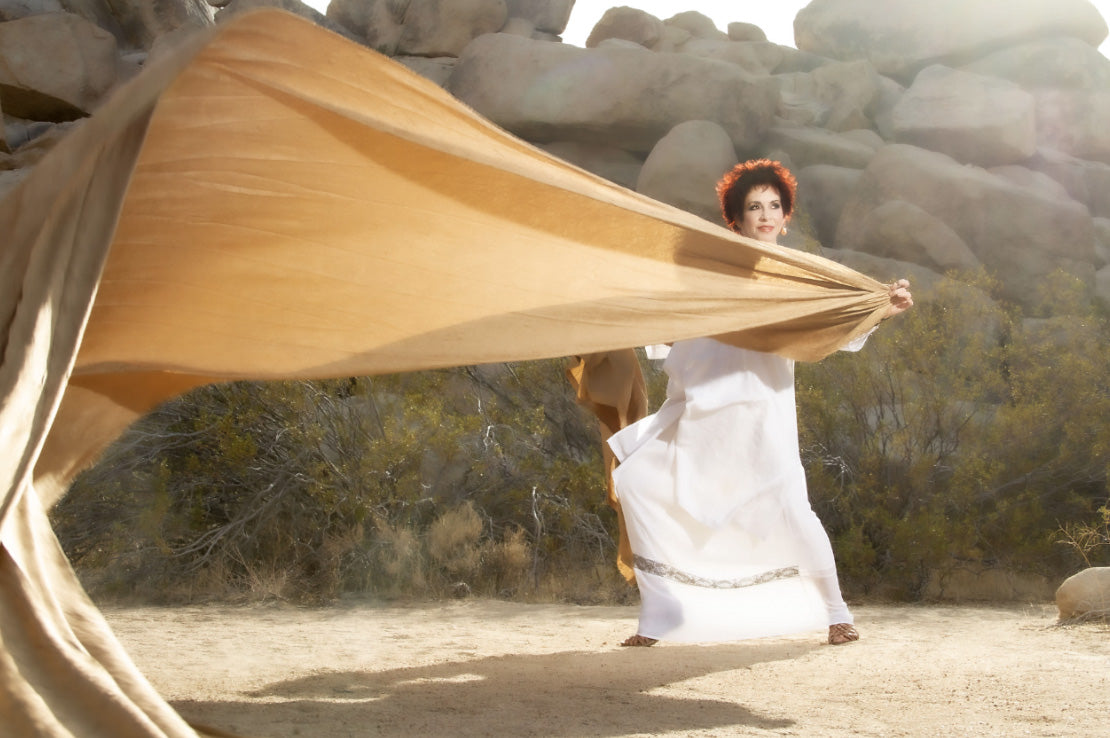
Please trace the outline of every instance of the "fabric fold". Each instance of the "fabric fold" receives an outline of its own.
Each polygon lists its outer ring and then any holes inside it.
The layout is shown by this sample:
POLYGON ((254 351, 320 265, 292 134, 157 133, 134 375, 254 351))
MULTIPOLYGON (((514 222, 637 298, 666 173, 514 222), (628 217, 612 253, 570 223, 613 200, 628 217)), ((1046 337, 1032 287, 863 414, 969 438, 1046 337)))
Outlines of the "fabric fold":
POLYGON ((720 227, 602 180, 509 135, 399 64, 288 13, 262 9, 240 15, 153 62, 40 161, 0 203, 5 238, 0 245, 0 517, 5 575, 0 591, 4 643, 33 638, 47 624, 65 637, 42 645, 46 652, 12 651, 0 664, 0 686, 6 695, 38 695, 15 706, 46 735, 187 735, 191 732, 145 687, 67 567, 29 568, 29 550, 60 550, 48 526, 27 527, 63 494, 73 476, 143 412, 193 386, 230 379, 324 378, 607 352, 700 336, 804 360, 816 360, 878 324, 888 300, 882 284, 828 260, 743 239, 720 227), (150 719, 108 725, 89 701, 74 704, 54 680, 31 680, 27 675, 56 668, 113 704, 131 704, 150 719), (24 505, 38 505, 34 515, 12 517, 24 505))

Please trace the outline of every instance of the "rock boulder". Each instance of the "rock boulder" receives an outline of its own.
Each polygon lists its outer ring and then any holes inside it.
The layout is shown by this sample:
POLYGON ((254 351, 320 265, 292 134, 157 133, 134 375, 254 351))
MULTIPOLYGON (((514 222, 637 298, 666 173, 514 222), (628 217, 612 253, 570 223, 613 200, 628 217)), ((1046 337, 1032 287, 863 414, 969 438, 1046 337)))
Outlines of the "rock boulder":
POLYGON ((1093 223, 1095 234, 1096 265, 1100 268, 1110 263, 1110 218, 1094 218, 1093 223))
POLYGON ((556 35, 562 34, 566 29, 574 4, 574 0, 506 0, 508 14, 508 18, 523 18, 529 20, 536 31, 556 35))
POLYGON ((980 262, 960 237, 944 222, 913 204, 900 200, 889 200, 866 214, 860 228, 857 249, 874 255, 927 266, 941 273, 951 270, 969 270, 979 266, 980 262))
POLYGON ((0 22, 8 21, 39 14, 64 12, 68 9, 63 5, 62 0, 0 0, 0 22))
POLYGON ((1086 205, 1091 214, 1096 217, 1110 218, 1110 164, 1084 160, 1050 148, 1040 148, 1025 166, 1045 174, 1062 184, 1072 198, 1086 205))
POLYGON ((782 126, 770 129, 764 140, 766 146, 786 152, 794 166, 798 168, 822 164, 860 169, 865 168, 876 153, 874 147, 856 140, 852 137, 815 127, 792 127, 782 126))
POLYGON ((765 32, 758 26, 752 23, 740 22, 733 22, 728 24, 727 31, 728 38, 733 41, 757 41, 762 42, 767 40, 765 32))
POLYGON ((1061 621, 1082 617, 1097 617, 1110 618, 1110 567, 1090 567, 1079 572, 1066 579, 1056 591, 1056 601, 1061 621))
POLYGON ((470 41, 481 35, 499 31, 505 24, 508 18, 508 10, 505 0, 410 0, 404 18, 403 27, 397 46, 397 54, 433 57, 458 56, 470 41))
POLYGON ((1048 175, 1020 165, 1007 165, 1005 166, 993 167, 988 170, 993 175, 1005 178, 1019 186, 1040 189, 1046 196, 1068 200, 1071 196, 1066 187, 1048 175))
POLYGON ((738 42, 700 39, 693 39, 681 44, 681 53, 708 59, 714 59, 735 64, 753 74, 764 75, 769 74, 781 64, 785 56, 782 47, 768 42, 738 42))
POLYGON ((0 24, 0 101, 6 114, 27 119, 53 121, 73 120, 89 114, 116 82, 118 47, 114 35, 77 15, 66 12, 30 16, 0 24))
POLYGON ((829 130, 840 131, 870 127, 875 105, 880 95, 883 86, 879 75, 871 62, 861 61, 825 64, 814 69, 810 74, 814 82, 817 99, 828 108, 829 113, 824 124, 829 130))
POLYGON ((803 167, 795 173, 798 183, 798 208, 807 215, 815 236, 820 243, 831 246, 834 242, 838 221, 843 208, 862 173, 861 169, 821 164, 803 167))
MULTIPOLYGON (((946 278, 933 270, 915 263, 870 254, 860 251, 832 249, 825 248, 820 251, 821 255, 886 283, 903 278, 910 280, 915 300, 925 300, 946 278)), ((982 327, 975 325, 973 329, 978 330, 982 327)))
MULTIPOLYGON (((389 56, 457 57, 464 47, 477 36, 500 31, 509 19, 509 7, 506 0, 332 0, 327 9, 326 17, 364 41, 370 47, 389 56)), ((522 0, 514 5, 521 17, 528 17, 531 25, 537 21, 557 25, 558 7, 548 8, 555 15, 545 16, 540 7, 522 0), (537 16, 535 21, 531 19, 530 13, 537 16)))
POLYGON ((663 21, 665 26, 681 29, 689 33, 691 37, 699 39, 723 41, 730 40, 728 34, 717 28, 712 19, 696 11, 686 11, 677 14, 663 21))
POLYGON ((346 29, 372 49, 391 56, 397 54, 397 48, 403 29, 403 22, 410 0, 331 0, 326 11, 327 19, 346 29))
POLYGON ((1039 145, 1065 152, 1077 157, 1110 164, 1110 107, 1110 90, 1102 89, 1093 91, 1054 89, 1035 91, 1037 138, 1039 145))
POLYGON ((461 55, 447 89, 492 121, 533 142, 571 140, 617 147, 632 152, 648 152, 673 126, 688 120, 710 120, 725 128, 737 149, 750 150, 758 144, 770 124, 778 104, 778 88, 772 78, 749 75, 736 65, 679 54, 656 54, 641 48, 610 47, 587 49, 526 39, 506 34, 489 34, 474 40, 461 55))
POLYGON ((996 51, 961 68, 966 71, 1008 80, 1028 90, 1045 88, 1079 90, 1098 90, 1110 87, 1110 60, 1090 44, 1073 37, 1053 37, 1034 40, 996 51))
POLYGON ((935 65, 921 71, 893 108, 891 122, 895 140, 946 154, 960 161, 987 167, 1019 162, 1031 157, 1037 146, 1036 109, 1033 96, 1011 82, 935 65))
POLYGON ((890 200, 902 200, 941 220, 956 233, 984 265, 1000 276, 1006 296, 1024 305, 1047 274, 1061 267, 1092 282, 1095 258, 1093 224, 1087 209, 1075 200, 1048 196, 1040 189, 1020 186, 977 167, 962 165, 945 155, 902 144, 885 145, 869 163, 840 216, 836 239, 837 248, 852 249, 864 241, 868 214, 890 200))
POLYGON ((666 33, 663 21, 645 11, 626 6, 609 8, 591 31, 586 41, 586 48, 594 48, 607 39, 621 39, 633 42, 649 49, 658 49, 664 41, 666 33))
POLYGON ((449 80, 457 61, 456 57, 443 57, 435 58, 416 56, 396 56, 396 60, 410 69, 440 86, 445 87, 449 80))
POLYGON ((636 186, 637 191, 655 199, 675 206, 718 224, 723 221, 715 190, 716 183, 738 160, 731 139, 725 130, 711 121, 692 120, 678 124, 655 145, 641 169, 636 186))
POLYGON ((59 0, 65 11, 79 15, 113 34, 121 48, 149 50, 159 36, 184 27, 210 27, 214 22, 213 5, 203 0, 59 0))
POLYGON ((809 72, 778 73, 775 78, 779 81, 782 94, 780 114, 786 121, 803 126, 817 126, 835 131, 872 127, 872 118, 883 89, 883 81, 868 61, 823 64, 809 72))
POLYGON ((1073 37, 1096 48, 1107 36, 1107 24, 1088 0, 1007 0, 934 0, 930 2, 891 2, 887 0, 813 0, 797 14, 794 24, 796 45, 799 49, 823 56, 842 60, 868 58, 881 73, 907 84, 919 70, 936 63, 960 66, 1001 47, 1051 35, 1073 37))
POLYGON ((541 146, 548 152, 597 175, 629 189, 635 189, 643 161, 630 153, 616 147, 570 141, 556 141, 541 146))

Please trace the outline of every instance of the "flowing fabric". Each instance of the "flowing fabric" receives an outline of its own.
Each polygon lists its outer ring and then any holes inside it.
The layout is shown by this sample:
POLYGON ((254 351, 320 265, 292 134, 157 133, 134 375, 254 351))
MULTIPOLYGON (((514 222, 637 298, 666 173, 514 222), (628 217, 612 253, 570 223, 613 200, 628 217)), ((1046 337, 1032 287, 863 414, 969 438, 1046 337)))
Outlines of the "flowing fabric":
POLYGON ((882 284, 825 259, 743 239, 705 221, 608 183, 508 135, 431 84, 390 60, 289 14, 265 9, 241 15, 153 63, 53 149, 0 204, 0 726, 13 735, 105 737, 195 735, 134 667, 75 578, 45 514, 79 471, 141 413, 194 386, 229 379, 323 378, 616 351, 632 346, 710 335, 731 344, 814 361, 878 323, 889 300, 882 284))

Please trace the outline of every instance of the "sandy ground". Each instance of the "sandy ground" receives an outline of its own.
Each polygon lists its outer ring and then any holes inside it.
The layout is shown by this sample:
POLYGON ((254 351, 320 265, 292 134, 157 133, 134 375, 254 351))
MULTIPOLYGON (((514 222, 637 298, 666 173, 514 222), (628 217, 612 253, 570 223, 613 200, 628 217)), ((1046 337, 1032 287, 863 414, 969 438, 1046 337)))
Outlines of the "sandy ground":
POLYGON ((1110 736, 1110 625, 1054 627, 1055 608, 1049 604, 1008 607, 928 607, 866 606, 854 608, 863 640, 847 646, 824 646, 820 633, 723 645, 660 644, 650 649, 619 648, 620 640, 635 630, 636 608, 514 604, 485 600, 403 607, 348 605, 313 610, 281 606, 106 609, 107 617, 141 669, 187 719, 249 736, 319 736, 333 738, 374 736, 1110 736))

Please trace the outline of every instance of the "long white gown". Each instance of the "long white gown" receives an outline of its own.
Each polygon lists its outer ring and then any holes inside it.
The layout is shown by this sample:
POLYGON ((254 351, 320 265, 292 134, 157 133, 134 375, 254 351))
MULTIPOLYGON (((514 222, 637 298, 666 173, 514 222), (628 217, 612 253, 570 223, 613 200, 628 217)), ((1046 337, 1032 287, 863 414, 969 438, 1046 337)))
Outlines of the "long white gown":
MULTIPOLYGON (((657 412, 611 436, 609 443, 620 463, 612 476, 634 555, 634 567, 641 598, 639 635, 674 641, 728 641, 812 630, 853 620, 840 595, 832 549, 826 532, 810 506, 799 450, 794 387, 794 362, 782 357, 733 347, 708 338, 675 342, 663 366, 669 378, 666 400, 657 412)), ((847 350, 859 350, 861 340, 847 350)))

